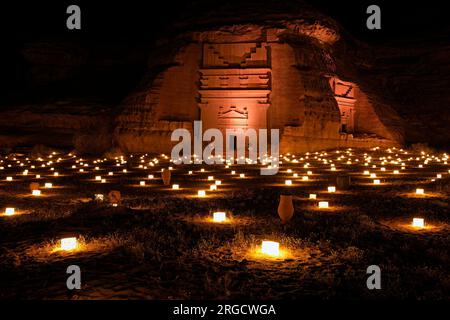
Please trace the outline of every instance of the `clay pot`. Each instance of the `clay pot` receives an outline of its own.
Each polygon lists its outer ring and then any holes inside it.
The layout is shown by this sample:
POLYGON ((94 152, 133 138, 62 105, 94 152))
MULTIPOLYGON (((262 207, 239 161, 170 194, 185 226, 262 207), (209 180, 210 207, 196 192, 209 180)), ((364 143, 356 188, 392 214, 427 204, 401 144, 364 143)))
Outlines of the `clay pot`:
POLYGON ((29 186, 30 190, 31 191, 35 190, 39 190, 40 188, 40 184, 36 182, 31 182, 29 186))
POLYGON ((161 174, 164 185, 169 185, 170 183, 171 178, 171 174, 170 170, 166 169, 163 169, 162 173, 161 174))
POLYGON ((293 202, 292 195, 280 195, 280 200, 278 208, 278 212, 279 216, 281 219, 283 224, 287 223, 292 217, 294 212, 293 202))
POLYGON ((121 199, 121 195, 120 191, 112 190, 108 195, 109 200, 111 204, 119 204, 121 199))
POLYGON ((336 177, 336 181, 337 189, 342 190, 346 190, 350 188, 351 184, 351 177, 347 175, 340 175, 336 177))

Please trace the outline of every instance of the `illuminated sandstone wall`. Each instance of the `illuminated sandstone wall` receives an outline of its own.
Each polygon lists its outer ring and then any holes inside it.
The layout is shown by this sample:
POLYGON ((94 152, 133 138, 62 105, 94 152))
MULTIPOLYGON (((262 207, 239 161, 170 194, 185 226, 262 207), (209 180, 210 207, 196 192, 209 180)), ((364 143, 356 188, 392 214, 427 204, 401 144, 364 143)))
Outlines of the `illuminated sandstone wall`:
POLYGON ((197 44, 191 44, 181 48, 174 58, 173 65, 158 74, 147 84, 129 96, 123 103, 123 109, 117 120, 117 126, 114 133, 116 145, 125 152, 168 152, 171 148, 170 136, 173 130, 180 128, 192 129, 192 121, 199 119, 199 112, 197 102, 199 75, 199 66, 201 54, 201 47, 197 44))
POLYGON ((378 145, 396 145, 401 139, 401 132, 392 129, 398 116, 374 92, 361 90, 356 82, 340 81, 353 89, 349 92, 340 92, 345 86, 337 88, 330 86, 330 78, 339 79, 333 55, 333 44, 339 37, 325 28, 311 27, 297 21, 277 28, 255 25, 232 26, 210 31, 186 33, 181 39, 186 43, 176 53, 173 59, 163 65, 161 71, 125 101, 121 112, 117 119, 115 134, 116 145, 126 152, 169 152, 174 143, 170 141, 171 132, 178 127, 192 130, 193 120, 203 120, 203 130, 210 128, 228 129, 271 128, 280 130, 280 148, 282 152, 302 152, 341 147, 370 147, 378 145))

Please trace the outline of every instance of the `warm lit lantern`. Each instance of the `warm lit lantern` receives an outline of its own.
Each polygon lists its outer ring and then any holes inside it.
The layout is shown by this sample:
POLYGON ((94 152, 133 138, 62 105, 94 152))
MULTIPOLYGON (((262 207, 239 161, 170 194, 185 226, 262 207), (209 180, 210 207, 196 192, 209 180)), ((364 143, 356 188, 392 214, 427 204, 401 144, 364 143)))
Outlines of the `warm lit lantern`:
POLYGON ((6 181, 11 181, 14 179, 12 177, 8 177, 7 176, 6 181))
POLYGON ((54 175, 55 177, 60 175, 59 174, 58 172, 54 172, 54 175))
POLYGON ((278 242, 270 241, 262 241, 261 250, 262 253, 271 256, 279 256, 279 244, 278 242))
POLYGON ((366 175, 370 175, 370 172, 367 170, 365 170, 363 174, 366 175))
POLYGON ((219 184, 220 186, 222 182, 220 181, 222 180, 216 180, 215 183, 218 187, 219 184))
POLYGON ((370 178, 376 178, 376 174, 375 173, 371 173, 373 174, 370 174, 370 178))
POLYGON ((416 190, 416 194, 421 195, 425 194, 425 193, 424 189, 418 188, 416 190))
POLYGON ((328 188, 328 192, 332 193, 335 192, 336 192, 336 187, 334 186, 329 186, 328 188))
POLYGON ((148 175, 148 179, 153 179, 154 177, 154 175, 148 175))
POLYGON ((240 178, 245 178, 245 174, 241 173, 240 176, 240 178))
POLYGON ((374 181, 373 179, 373 184, 375 185, 379 185, 380 184, 380 180, 379 179, 375 179, 374 181))
POLYGON ((206 195, 206 191, 202 190, 199 190, 198 193, 198 197, 205 197, 206 195))
POLYGON ((173 184, 172 187, 173 190, 179 190, 179 185, 177 184, 173 184))
POLYGON ((102 177, 100 176, 96 176, 95 179, 97 181, 101 181, 102 179, 102 177))
POLYGON ((329 208, 329 203, 326 201, 322 201, 318 203, 318 207, 321 208, 329 208))
POLYGON ((110 176, 113 176, 115 174, 112 172, 108 172, 109 177, 110 176))
POLYGON ((442 177, 442 174, 438 174, 435 176, 439 179, 443 178, 442 177))
POLYGON ((413 227, 420 228, 424 228, 424 219, 422 218, 413 218, 412 225, 413 227))
POLYGON ((76 249, 77 245, 77 240, 75 237, 72 237, 68 238, 64 238, 60 240, 60 249, 66 251, 68 251, 76 249))
POLYGON ((290 186, 292 185, 292 180, 285 180, 285 185, 290 186))
POLYGON ((213 221, 216 222, 225 222, 226 220, 226 213, 224 212, 214 212, 213 215, 213 221))
POLYGON ((15 208, 7 208, 6 207, 5 212, 4 214, 8 216, 14 215, 15 213, 15 208))
POLYGON ((317 195, 315 194, 309 194, 309 199, 316 199, 317 197, 317 195))
POLYGON ((395 174, 399 174, 399 170, 394 170, 393 173, 395 174))
POLYGON ((307 176, 303 176, 302 179, 304 181, 308 181, 309 179, 309 177, 307 176))
POLYGON ((106 179, 102 179, 101 182, 102 183, 106 183, 106 179))
POLYGON ((217 190, 217 185, 213 184, 214 185, 210 185, 210 190, 213 191, 217 190))
POLYGON ((40 196, 41 195, 41 191, 39 190, 32 190, 32 195, 35 196, 40 196))
POLYGON ((140 186, 145 186, 146 185, 145 181, 140 181, 140 186))
POLYGON ((52 183, 45 183, 44 187, 49 189, 53 187, 52 183))
POLYGON ((208 176, 208 181, 210 181, 214 179, 214 177, 212 176, 208 176))
POLYGON ((193 174, 193 171, 189 171, 188 174, 191 175, 193 174))

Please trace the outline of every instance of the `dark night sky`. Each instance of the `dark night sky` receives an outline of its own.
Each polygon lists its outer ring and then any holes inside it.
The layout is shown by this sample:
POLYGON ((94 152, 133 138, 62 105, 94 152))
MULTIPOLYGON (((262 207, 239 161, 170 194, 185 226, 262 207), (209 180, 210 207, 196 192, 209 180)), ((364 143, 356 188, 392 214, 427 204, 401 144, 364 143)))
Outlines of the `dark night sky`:
MULTIPOLYGON (((236 0, 194 0, 175 1, 171 0, 157 1, 151 0, 105 1, 94 0, 26 1, 17 0, 9 4, 2 3, 0 23, 2 38, 18 42, 50 37, 67 38, 80 37, 84 40, 116 42, 123 41, 145 41, 154 37, 161 29, 161 25, 169 22, 177 14, 192 11, 206 3, 209 7, 226 2, 231 3, 236 0), (65 27, 65 10, 69 4, 78 4, 82 9, 83 31, 76 33, 68 31, 65 27)), ((344 25, 348 31, 366 41, 376 41, 393 40, 423 36, 432 36, 444 28, 449 29, 443 1, 430 0, 417 3, 402 0, 392 1, 345 0, 341 1, 319 0, 309 0, 308 2, 334 18, 344 25), (365 28, 366 15, 365 10, 369 4, 378 4, 382 10, 382 31, 370 31, 365 28)), ((246 0, 238 0, 240 4, 246 0)), ((261 0, 261 6, 266 2, 261 0)))

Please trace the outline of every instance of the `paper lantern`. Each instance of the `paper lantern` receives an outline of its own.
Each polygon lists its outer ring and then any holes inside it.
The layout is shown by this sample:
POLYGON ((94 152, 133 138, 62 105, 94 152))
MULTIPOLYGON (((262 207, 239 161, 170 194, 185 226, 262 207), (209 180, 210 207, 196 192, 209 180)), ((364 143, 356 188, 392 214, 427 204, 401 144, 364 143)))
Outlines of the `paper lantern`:
POLYGON ((336 192, 336 187, 334 186, 329 186, 328 188, 328 192, 332 193, 335 192, 336 192))
POLYGON ((32 195, 35 196, 40 196, 41 195, 41 191, 39 190, 32 190, 32 195))
POLYGON ((173 190, 179 190, 179 185, 177 184, 173 184, 172 187, 173 190))
POLYGON ((15 208, 6 208, 5 211, 5 215, 10 216, 15 214, 15 208))
POLYGON ((262 253, 271 256, 279 256, 279 244, 278 242, 270 241, 262 241, 261 250, 262 253))
POLYGON ((226 213, 224 212, 214 212, 213 215, 213 221, 216 222, 225 222, 226 220, 226 213))
POLYGON ((317 197, 317 195, 315 194, 309 194, 309 199, 316 199, 317 197))
POLYGON ((202 190, 199 190, 198 193, 198 197, 205 197, 206 195, 206 191, 202 190))
POLYGON ((424 219, 422 218, 413 218, 412 225, 413 227, 420 228, 424 228, 424 219))
POLYGON ((425 193, 424 189, 418 188, 416 190, 416 194, 420 195, 424 195, 425 193))
POLYGON ((326 201, 322 201, 318 203, 318 207, 321 208, 329 208, 329 203, 326 201))
POLYGON ((77 245, 77 240, 75 237, 72 237, 68 238, 64 238, 60 240, 60 249, 66 251, 68 251, 76 249, 77 245))

